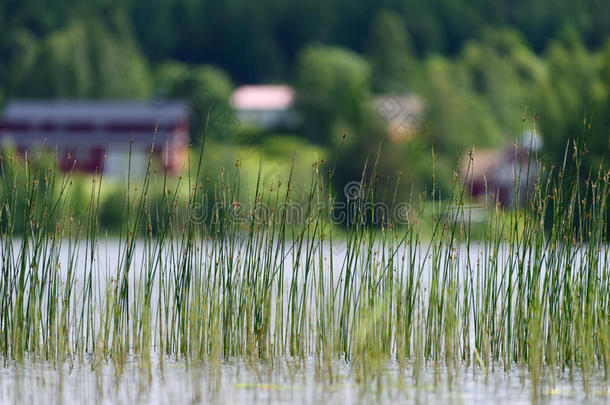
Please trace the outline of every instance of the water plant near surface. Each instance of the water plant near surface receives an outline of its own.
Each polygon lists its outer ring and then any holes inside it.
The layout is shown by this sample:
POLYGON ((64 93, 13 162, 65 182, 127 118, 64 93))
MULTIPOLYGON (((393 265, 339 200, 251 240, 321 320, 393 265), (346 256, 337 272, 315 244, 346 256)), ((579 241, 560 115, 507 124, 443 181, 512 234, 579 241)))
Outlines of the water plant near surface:
MULTIPOLYGON (((75 210, 69 201, 74 187, 71 174, 36 164, 27 154, 24 160, 4 154, 1 163, 1 211, 0 357, 15 363, 28 358, 59 365, 88 364, 95 370, 110 362, 119 376, 130 359, 136 358, 141 371, 150 378, 153 358, 162 367, 172 357, 190 364, 218 365, 229 360, 314 359, 323 378, 332 383, 338 358, 351 365, 357 381, 382 380, 385 361, 395 362, 403 373, 418 375, 422 368, 471 370, 475 374, 527 369, 534 397, 541 392, 541 382, 575 374, 581 375, 585 389, 593 377, 607 382, 610 375, 610 277, 607 222, 610 173, 605 168, 570 177, 564 168, 546 168, 540 163, 535 175, 516 166, 513 202, 527 201, 522 208, 502 209, 490 193, 483 224, 474 229, 469 191, 456 174, 451 191, 443 195, 434 187, 424 196, 413 196, 408 202, 398 201, 399 177, 393 190, 379 184, 376 154, 364 166, 361 179, 344 190, 333 190, 332 170, 314 161, 310 185, 294 184, 292 171, 283 180, 265 181, 260 173, 247 185, 238 161, 233 169, 211 174, 205 171, 205 146, 180 180, 153 173, 151 161, 144 179, 129 180, 124 189, 121 231, 114 240, 100 233, 100 201, 103 173, 92 178, 87 207, 75 210), (520 176, 534 179, 523 192, 520 176), (162 190, 152 199, 151 188, 162 190)), ((579 169, 580 143, 575 143, 566 155, 579 169)))

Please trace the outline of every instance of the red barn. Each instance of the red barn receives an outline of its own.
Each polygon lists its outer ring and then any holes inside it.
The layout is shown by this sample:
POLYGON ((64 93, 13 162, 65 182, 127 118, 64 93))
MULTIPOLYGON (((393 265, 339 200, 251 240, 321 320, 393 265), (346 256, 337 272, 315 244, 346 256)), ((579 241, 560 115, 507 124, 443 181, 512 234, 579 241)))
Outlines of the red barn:
POLYGON ((104 167, 105 175, 116 176, 126 175, 129 160, 129 151, 131 146, 131 166, 134 175, 141 174, 146 168, 151 148, 160 163, 172 173, 181 171, 186 163, 189 143, 188 112, 187 104, 182 102, 156 101, 151 102, 113 101, 40 101, 13 101, 8 104, 0 121, 0 145, 12 144, 18 151, 23 152, 43 148, 57 154, 59 166, 66 170, 75 169, 86 172, 93 173, 104 167))
POLYGON ((516 203, 522 205, 526 202, 528 193, 533 191, 533 181, 538 174, 538 167, 535 153, 541 149, 542 142, 537 134, 528 132, 521 137, 516 144, 507 144, 504 148, 495 150, 474 150, 471 157, 468 151, 461 163, 460 176, 475 199, 494 201, 506 207, 516 203), (514 195, 516 190, 519 195, 514 195))

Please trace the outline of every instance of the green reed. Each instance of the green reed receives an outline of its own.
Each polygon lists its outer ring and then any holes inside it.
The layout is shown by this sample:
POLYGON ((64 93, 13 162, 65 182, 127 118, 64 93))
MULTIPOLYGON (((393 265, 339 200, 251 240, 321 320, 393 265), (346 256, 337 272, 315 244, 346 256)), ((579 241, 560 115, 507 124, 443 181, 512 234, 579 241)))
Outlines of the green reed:
MULTIPOLYGON (((4 152, 2 162, 1 220, 0 351, 3 358, 20 361, 25 355, 56 363, 88 362, 94 368, 110 360, 120 375, 127 359, 134 355, 150 378, 153 355, 162 367, 166 356, 182 357, 187 364, 219 364, 222 359, 316 358, 320 369, 332 382, 334 358, 352 363, 359 382, 382 373, 384 361, 396 360, 403 372, 428 366, 488 372, 526 366, 536 393, 542 377, 581 373, 585 382, 599 374, 608 382, 610 347, 610 279, 608 247, 608 171, 604 168, 568 178, 566 167, 548 168, 537 162, 535 175, 528 165, 514 170, 513 209, 502 209, 491 192, 482 225, 474 230, 469 191, 456 174, 451 189, 443 196, 435 186, 424 195, 399 202, 400 182, 392 189, 378 183, 378 153, 365 163, 356 193, 348 198, 331 187, 333 171, 314 161, 309 184, 295 184, 292 169, 281 182, 262 179, 263 158, 254 182, 247 182, 238 161, 232 169, 208 174, 203 144, 196 162, 178 179, 155 171, 152 153, 144 178, 134 179, 127 173, 120 234, 110 238, 101 234, 102 173, 92 177, 86 208, 75 210, 70 201, 74 186, 73 175, 4 152), (519 187, 521 177, 531 179, 525 192, 519 187), (332 223, 344 213, 341 227, 332 223), (403 208, 398 219, 395 208, 403 208)), ((580 144, 575 143, 565 156, 582 173, 580 144)))

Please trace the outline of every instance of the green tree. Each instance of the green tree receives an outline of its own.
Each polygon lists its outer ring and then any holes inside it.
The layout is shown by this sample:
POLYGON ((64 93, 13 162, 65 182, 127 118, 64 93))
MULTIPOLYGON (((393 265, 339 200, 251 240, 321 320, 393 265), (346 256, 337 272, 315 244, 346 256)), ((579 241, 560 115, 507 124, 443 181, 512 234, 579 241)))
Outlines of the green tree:
POLYGON ((168 62, 159 67, 157 74, 157 85, 168 97, 176 99, 183 99, 189 102, 191 113, 191 133, 194 141, 199 141, 204 134, 206 122, 209 116, 209 129, 212 135, 218 137, 231 135, 230 131, 234 130, 236 122, 229 105, 229 101, 233 88, 231 81, 220 69, 206 65, 188 65, 175 62, 168 62))
MULTIPOLYGON (((540 118, 540 125, 545 148, 556 165, 561 165, 568 144, 587 132, 588 121, 592 118, 592 113, 603 103, 604 85, 600 80, 593 58, 583 45, 576 31, 570 30, 563 33, 561 38, 553 42, 545 54, 547 65, 547 73, 546 78, 541 84, 538 91, 540 99, 538 106, 540 118)), ((598 123, 597 117, 593 117, 595 127, 598 123)), ((607 111, 599 117, 603 120, 607 111)), ((607 137, 607 126, 605 129, 607 137)))
MULTIPOLYGON (((456 165, 457 156, 462 155, 474 145, 481 147, 500 147, 505 139, 503 129, 499 124, 490 105, 483 97, 472 90, 462 68, 440 57, 429 58, 426 64, 426 81, 428 85, 425 100, 426 104, 421 133, 413 141, 415 145, 408 145, 407 158, 415 166, 411 170, 415 173, 430 173, 431 160, 428 158, 434 149, 435 158, 437 187, 443 189, 448 187, 451 181, 452 172, 456 165), (419 150, 420 154, 427 155, 425 159, 415 155, 419 150)), ((423 179, 430 179, 426 175, 423 179)))
POLYGON ((373 21, 367 45, 367 55, 372 67, 372 86, 374 91, 381 92, 403 91, 410 88, 416 81, 416 65, 413 56, 413 46, 405 28, 401 16, 391 11, 383 10, 378 13, 373 21))
POLYGON ((305 48, 299 58, 297 79, 300 110, 303 114, 307 132, 315 139, 324 143, 330 147, 330 158, 334 171, 333 180, 336 190, 342 190, 346 182, 360 180, 365 161, 369 160, 369 169, 376 156, 376 151, 380 150, 381 155, 378 166, 378 173, 368 173, 368 176, 375 175, 382 179, 396 175, 400 170, 402 157, 398 148, 390 143, 385 125, 372 107, 370 97, 370 69, 367 63, 361 56, 340 48, 318 46, 305 48))
POLYGON ((109 28, 101 24, 92 24, 90 30, 90 48, 92 52, 92 66, 95 79, 93 89, 94 97, 107 98, 129 98, 138 99, 149 98, 153 89, 153 78, 146 57, 142 54, 129 26, 129 22, 122 18, 117 18, 109 28))
POLYGON ((20 56, 14 67, 14 80, 15 92, 23 96, 38 97, 87 97, 93 94, 93 74, 91 66, 91 59, 87 32, 82 24, 74 24, 63 30, 55 33, 38 43, 31 37, 24 33, 20 42, 22 49, 20 56))
POLYGON ((595 85, 593 92, 595 103, 591 117, 591 131, 589 138, 590 159, 591 166, 595 168, 603 162, 608 163, 610 156, 610 57, 610 39, 608 39, 598 56, 597 68, 599 77, 599 81, 595 85))
POLYGON ((64 29, 53 33, 38 42, 26 33, 22 34, 20 43, 22 49, 13 65, 13 93, 23 96, 38 97, 82 98, 147 98, 151 93, 152 87, 148 64, 128 34, 112 32, 98 21, 92 21, 86 24, 79 22, 74 22, 64 29))
POLYGON ((301 52, 297 65, 297 76, 298 104, 303 117, 307 132, 312 139, 334 146, 341 142, 341 138, 344 131, 357 132, 365 120, 365 111, 370 94, 370 68, 367 62, 360 56, 342 48, 319 46, 310 46, 301 52))
POLYGON ((453 153, 459 153, 475 144, 488 147, 501 145, 503 137, 503 131, 494 116, 494 112, 488 102, 482 97, 470 89, 468 80, 463 77, 460 68, 441 58, 433 58, 428 61, 426 70, 429 86, 426 99, 426 112, 424 122, 424 126, 432 141, 437 144, 437 150, 441 153, 441 149, 453 153))
POLYGON ((532 90, 544 79, 545 72, 543 63, 526 45, 517 32, 509 30, 487 30, 484 35, 484 39, 480 41, 472 41, 467 44, 456 61, 458 66, 463 72, 466 87, 485 101, 490 106, 490 111, 500 127, 508 136, 512 136, 520 126, 520 119, 524 114, 532 116, 535 106, 535 94, 532 90))

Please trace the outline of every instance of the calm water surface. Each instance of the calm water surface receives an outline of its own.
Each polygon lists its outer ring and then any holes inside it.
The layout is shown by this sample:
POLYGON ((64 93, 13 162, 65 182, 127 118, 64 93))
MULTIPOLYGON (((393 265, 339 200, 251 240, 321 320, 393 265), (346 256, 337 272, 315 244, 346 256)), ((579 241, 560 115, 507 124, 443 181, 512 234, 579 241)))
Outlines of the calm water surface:
MULTIPOLYGON (((314 358, 299 360, 205 361, 198 364, 189 364, 182 358, 161 358, 154 354, 149 368, 142 368, 136 358, 129 359, 122 373, 117 373, 110 358, 93 370, 91 359, 58 365, 36 359, 26 359, 19 363, 0 358, 0 404, 79 404, 88 403, 111 404, 191 404, 200 403, 237 404, 334 404, 338 405, 379 403, 386 404, 409 403, 431 404, 460 403, 493 404, 499 403, 516 404, 538 403, 561 404, 610 404, 610 395, 601 369, 595 373, 596 377, 585 385, 581 376, 561 374, 543 376, 538 394, 534 396, 527 370, 515 367, 507 372, 500 370, 488 371, 461 367, 454 370, 429 365, 422 367, 407 365, 400 367, 397 362, 388 360, 380 366, 380 371, 365 381, 358 381, 354 366, 340 359, 332 360, 331 367, 323 366, 314 358)), ((101 280, 115 272, 118 262, 118 243, 112 241, 101 245, 97 263, 101 280)), ((475 261, 482 252, 473 247, 471 260, 475 261)), ((137 249, 135 264, 144 252, 137 249)), ((68 258, 67 252, 62 249, 62 261, 68 258)))
POLYGON ((582 380, 578 377, 556 377, 553 383, 548 375, 538 398, 533 397, 526 371, 516 369, 509 372, 496 371, 487 375, 480 371, 461 369, 451 371, 430 366, 422 370, 417 377, 413 375, 414 366, 407 366, 403 375, 395 363, 389 362, 383 365, 383 373, 365 382, 357 383, 352 366, 340 360, 333 361, 332 380, 329 373, 320 371, 314 359, 299 362, 285 360, 272 362, 227 362, 212 364, 187 365, 179 359, 165 359, 162 368, 158 360, 152 363, 150 372, 140 369, 135 361, 128 363, 122 376, 117 377, 112 364, 106 364, 97 371, 92 371, 88 364, 59 367, 28 360, 19 365, 7 364, 0 370, 0 402, 20 404, 78 404, 89 403, 112 404, 184 404, 205 403, 232 404, 283 404, 287 403, 308 404, 357 404, 380 403, 384 404, 411 403, 431 404, 460 403, 492 404, 501 403, 513 404, 542 403, 558 404, 587 403, 610 404, 610 397, 602 381, 590 381, 588 392, 583 389, 582 380))

